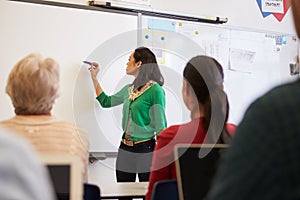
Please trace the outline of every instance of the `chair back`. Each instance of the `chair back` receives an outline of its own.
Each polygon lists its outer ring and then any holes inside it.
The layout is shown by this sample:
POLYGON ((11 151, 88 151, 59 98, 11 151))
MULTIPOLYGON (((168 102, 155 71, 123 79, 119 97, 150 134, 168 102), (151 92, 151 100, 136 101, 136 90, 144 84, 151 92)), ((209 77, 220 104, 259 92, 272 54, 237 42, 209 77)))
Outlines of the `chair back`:
POLYGON ((96 185, 87 183, 84 183, 84 198, 82 199, 87 200, 100 200, 101 198, 100 188, 96 185))
POLYGON ((177 144, 174 151, 175 157, 176 171, 178 187, 179 199, 182 200, 200 200, 204 198, 209 189, 215 173, 219 159, 221 155, 229 146, 225 144, 177 144))
POLYGON ((177 184, 177 181, 174 179, 170 180, 162 180, 155 183, 153 189, 151 197, 151 200, 179 200, 177 184))
POLYGON ((83 200, 83 181, 82 177, 83 165, 77 157, 69 155, 53 155, 44 155, 41 157, 43 163, 48 169, 51 180, 58 200, 83 200))

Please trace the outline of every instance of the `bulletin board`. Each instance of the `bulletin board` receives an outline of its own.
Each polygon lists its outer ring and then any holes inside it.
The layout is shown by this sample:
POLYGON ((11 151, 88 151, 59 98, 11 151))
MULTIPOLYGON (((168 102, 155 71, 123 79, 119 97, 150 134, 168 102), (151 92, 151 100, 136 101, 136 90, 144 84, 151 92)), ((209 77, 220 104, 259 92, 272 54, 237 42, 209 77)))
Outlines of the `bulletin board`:
MULTIPOLYGON (((298 41, 295 35, 288 34, 277 32, 271 32, 220 25, 215 25, 168 19, 144 16, 142 25, 144 30, 142 38, 144 44, 152 47, 159 57, 161 66, 181 74, 186 62, 195 55, 195 52, 191 52, 189 47, 192 42, 199 46, 200 51, 196 55, 206 55, 211 56, 220 62, 223 67, 225 76, 224 84, 224 88, 228 96, 230 105, 229 123, 239 124, 246 110, 253 101, 272 88, 278 85, 298 78, 297 72, 291 74, 290 65, 296 62, 296 58, 298 51, 298 41), (174 42, 179 43, 176 48, 170 47, 170 43, 174 42), (181 38, 177 42, 173 37, 181 38), (185 55, 181 54, 184 49, 185 55), (171 38, 167 35, 174 35, 171 38), (171 53, 175 51, 179 54, 171 53)), ((182 94, 177 93, 180 99, 182 94)))

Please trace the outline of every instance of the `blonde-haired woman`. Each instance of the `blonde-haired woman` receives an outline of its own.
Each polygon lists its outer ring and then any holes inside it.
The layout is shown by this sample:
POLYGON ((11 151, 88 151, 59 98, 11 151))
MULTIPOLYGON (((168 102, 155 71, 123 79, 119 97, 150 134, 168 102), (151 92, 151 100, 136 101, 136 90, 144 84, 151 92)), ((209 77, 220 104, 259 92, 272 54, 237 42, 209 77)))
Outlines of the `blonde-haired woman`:
POLYGON ((82 130, 71 123, 57 120, 51 113, 52 107, 58 95, 59 83, 59 65, 53 58, 44 58, 38 54, 29 54, 29 55, 20 60, 13 68, 10 73, 7 81, 6 92, 10 97, 15 110, 15 115, 13 118, 0 122, 1 126, 11 130, 24 137, 31 142, 37 152, 41 157, 45 154, 64 155, 74 155, 78 157, 82 160, 83 168, 83 180, 87 181, 86 169, 88 164, 88 149, 89 143, 87 133, 82 130))

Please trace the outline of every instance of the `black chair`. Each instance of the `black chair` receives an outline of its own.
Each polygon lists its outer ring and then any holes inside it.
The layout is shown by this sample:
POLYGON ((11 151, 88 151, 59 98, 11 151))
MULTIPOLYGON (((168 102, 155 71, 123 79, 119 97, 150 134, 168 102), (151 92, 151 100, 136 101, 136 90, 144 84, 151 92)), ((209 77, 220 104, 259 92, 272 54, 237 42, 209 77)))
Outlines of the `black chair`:
POLYGON ((83 200, 100 200, 101 198, 100 188, 96 185, 87 183, 84 183, 84 195, 83 200))
POLYGON ((218 162, 223 153, 223 152, 227 150, 229 146, 226 144, 177 144, 174 149, 175 149, 174 154, 175 160, 178 190, 179 198, 185 200, 204 199, 209 189, 217 168, 218 162))
POLYGON ((178 190, 177 185, 177 180, 173 179, 171 180, 163 180, 159 181, 154 184, 152 193, 151 198, 151 200, 179 200, 178 190))

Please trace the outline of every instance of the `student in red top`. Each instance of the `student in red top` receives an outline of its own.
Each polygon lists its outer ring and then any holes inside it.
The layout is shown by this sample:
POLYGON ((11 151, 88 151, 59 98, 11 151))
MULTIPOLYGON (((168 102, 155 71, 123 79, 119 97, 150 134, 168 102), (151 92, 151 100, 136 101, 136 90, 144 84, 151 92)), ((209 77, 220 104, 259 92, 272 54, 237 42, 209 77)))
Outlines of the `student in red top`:
POLYGON ((227 96, 223 89, 223 80, 224 76, 222 66, 213 58, 206 56, 196 56, 189 61, 186 65, 183 74, 184 77, 182 91, 182 96, 185 104, 190 111, 191 121, 184 124, 171 126, 160 133, 157 137, 157 142, 154 153, 153 158, 148 189, 146 196, 146 200, 150 200, 154 183, 157 181, 169 179, 176 179, 175 163, 174 160, 173 151, 175 144, 190 144, 195 143, 199 144, 204 143, 228 143, 231 133, 229 133, 226 127, 229 107, 227 96))

